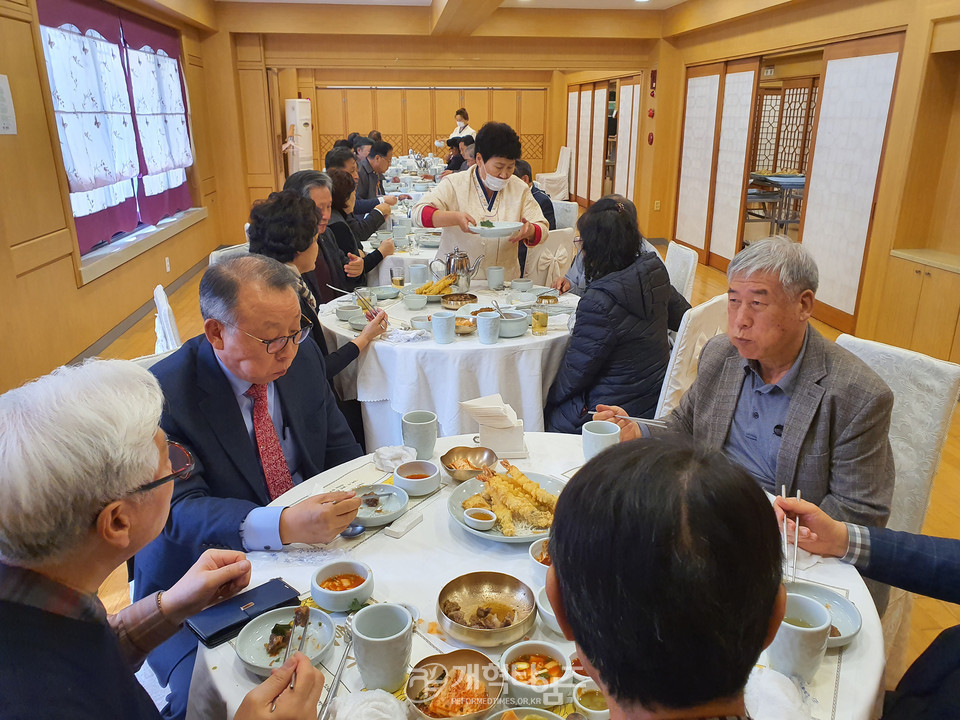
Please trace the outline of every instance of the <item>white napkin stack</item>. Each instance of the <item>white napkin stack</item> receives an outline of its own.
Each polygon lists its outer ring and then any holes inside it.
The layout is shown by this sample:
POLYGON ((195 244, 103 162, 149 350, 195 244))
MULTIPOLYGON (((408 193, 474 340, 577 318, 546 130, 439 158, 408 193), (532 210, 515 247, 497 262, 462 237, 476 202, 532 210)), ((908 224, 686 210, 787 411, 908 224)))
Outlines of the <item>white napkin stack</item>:
POLYGON ((333 717, 337 720, 406 720, 407 716, 404 706, 396 697, 382 690, 376 690, 338 695, 332 705, 333 717))
POLYGON ((527 454, 524 442, 523 421, 517 418, 515 410, 503 401, 501 394, 496 394, 461 402, 460 407, 480 425, 480 445, 489 448, 502 457, 523 457, 527 454))
POLYGON ((386 446, 377 449, 373 455, 374 464, 377 469, 383 472, 394 472, 399 465, 416 460, 416 449, 406 446, 386 446))
POLYGON ((750 716, 759 720, 809 720, 811 713, 809 706, 792 680, 782 674, 767 667, 755 667, 751 673, 745 689, 745 703, 750 716))
POLYGON ((382 340, 392 343, 400 343, 427 340, 430 336, 428 332, 424 330, 406 330, 397 328, 389 331, 381 335, 382 340))

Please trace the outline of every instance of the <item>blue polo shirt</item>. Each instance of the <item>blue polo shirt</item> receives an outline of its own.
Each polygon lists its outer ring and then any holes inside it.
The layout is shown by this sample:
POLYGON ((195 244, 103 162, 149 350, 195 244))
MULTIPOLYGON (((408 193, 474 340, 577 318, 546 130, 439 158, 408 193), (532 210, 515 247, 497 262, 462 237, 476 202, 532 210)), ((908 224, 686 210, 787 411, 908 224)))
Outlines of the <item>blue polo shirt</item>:
POLYGON ((730 429, 723 450, 726 456, 741 466, 757 479, 765 490, 775 495, 780 491, 775 487, 777 462, 783 430, 800 367, 806 350, 809 333, 808 329, 799 354, 790 369, 777 383, 767 384, 761 379, 759 363, 753 360, 743 360, 744 379, 730 429))

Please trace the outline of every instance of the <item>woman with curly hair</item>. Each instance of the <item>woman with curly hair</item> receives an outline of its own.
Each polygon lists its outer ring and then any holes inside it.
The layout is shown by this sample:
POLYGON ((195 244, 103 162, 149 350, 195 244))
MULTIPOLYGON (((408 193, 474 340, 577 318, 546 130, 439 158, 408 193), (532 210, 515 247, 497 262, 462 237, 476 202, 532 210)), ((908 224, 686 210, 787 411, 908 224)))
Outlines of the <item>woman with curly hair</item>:
POLYGON ((545 426, 548 431, 578 433, 597 404, 611 404, 614 399, 632 416, 653 417, 670 354, 667 329, 676 330, 689 304, 671 285, 665 266, 656 252, 646 248, 642 241, 633 204, 622 196, 612 195, 603 198, 589 208, 577 221, 587 287, 577 308, 575 324, 559 371, 550 389, 545 410, 545 426))
POLYGON ((313 324, 311 335, 325 356, 327 376, 330 380, 360 355, 371 340, 383 332, 380 322, 387 318, 381 311, 377 318, 369 322, 359 335, 339 350, 328 352, 316 311, 317 302, 304 277, 312 272, 318 262, 324 262, 317 241, 319 223, 315 204, 292 190, 271 193, 267 199, 256 201, 251 210, 247 232, 250 243, 250 252, 267 256, 286 264, 299 277, 301 313, 313 324))

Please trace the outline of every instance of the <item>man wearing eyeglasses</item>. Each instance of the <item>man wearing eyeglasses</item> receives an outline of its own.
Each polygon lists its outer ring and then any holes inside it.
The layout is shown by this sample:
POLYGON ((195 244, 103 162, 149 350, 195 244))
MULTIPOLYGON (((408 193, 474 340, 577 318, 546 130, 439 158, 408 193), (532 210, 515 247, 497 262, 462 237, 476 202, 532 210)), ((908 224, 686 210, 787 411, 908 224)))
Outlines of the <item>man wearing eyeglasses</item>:
MULTIPOLYGON (((184 447, 169 443, 159 424, 163 399, 158 383, 147 371, 131 362, 92 360, 79 366, 65 367, 0 397, 0 716, 12 720, 42 717, 143 720, 160 718, 157 708, 134 675, 146 652, 174 634, 185 619, 246 587, 252 569, 241 551, 208 549, 175 581, 114 614, 107 614, 96 593, 108 575, 163 530, 175 484, 189 476, 194 462, 184 447)), ((304 655, 299 655, 246 696, 235 718, 313 718, 324 679, 304 655), (298 676, 293 691, 287 689, 295 668, 298 676)))
MULTIPOLYGON (((279 551, 285 544, 330 542, 354 520, 361 501, 351 492, 319 494, 289 507, 266 506, 304 479, 359 456, 361 451, 338 407, 326 378, 322 353, 309 336, 310 324, 303 322, 295 275, 281 263, 261 255, 247 255, 208 267, 200 283, 200 305, 205 331, 152 368, 167 398, 161 425, 172 439, 184 443, 197 459, 192 477, 175 484, 169 521, 163 533, 136 556, 135 593, 138 598, 167 586, 208 547, 279 551)), ((171 687, 167 717, 183 717, 197 642, 184 630, 151 654, 149 660, 161 683, 171 687)))

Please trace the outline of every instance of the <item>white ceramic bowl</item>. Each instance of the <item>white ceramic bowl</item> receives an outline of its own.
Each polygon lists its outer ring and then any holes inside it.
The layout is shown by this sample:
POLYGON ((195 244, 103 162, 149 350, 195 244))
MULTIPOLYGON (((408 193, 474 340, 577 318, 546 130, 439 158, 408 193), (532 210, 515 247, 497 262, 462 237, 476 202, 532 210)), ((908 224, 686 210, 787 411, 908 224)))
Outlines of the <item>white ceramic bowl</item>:
POLYGON ((372 570, 365 564, 360 562, 347 560, 332 562, 322 565, 314 574, 311 580, 311 594, 314 601, 321 607, 329 611, 340 612, 347 612, 355 600, 361 605, 372 597, 374 586, 374 581, 372 570), (358 575, 365 578, 364 582, 352 589, 341 591, 331 591, 320 587, 320 583, 334 576, 348 573, 358 575))
POLYGON ((387 286, 378 286, 369 288, 371 291, 376 294, 378 300, 384 300, 396 298, 400 294, 400 289, 392 286, 391 284, 387 286))
POLYGON ((599 688, 592 679, 588 679, 575 686, 573 693, 573 698, 574 704, 578 711, 588 718, 588 720, 608 720, 610 716, 610 709, 602 710, 593 710, 584 706, 581 702, 581 698, 582 694, 593 691, 600 693, 599 688))
POLYGON ((411 326, 415 329, 425 330, 432 333, 432 321, 427 318, 430 316, 424 315, 411 317, 411 326))
POLYGON ((553 643, 538 641, 525 641, 513 645, 504 652, 500 660, 500 669, 507 683, 509 697, 520 700, 530 700, 532 705, 539 706, 547 705, 543 698, 547 694, 551 696, 562 695, 564 704, 570 701, 572 672, 566 652, 553 643), (562 665, 564 672, 555 682, 541 686, 532 686, 515 680, 509 673, 510 664, 519 657, 531 654, 543 654, 557 661, 562 665))
POLYGON ((476 530, 483 531, 487 531, 492 529, 496 523, 496 516, 492 511, 482 508, 471 508, 464 511, 464 522, 470 527, 476 530))
POLYGON ((404 305, 409 309, 414 310, 419 310, 425 308, 427 303, 427 296, 423 295, 418 295, 414 293, 408 293, 403 296, 404 305))
MULTIPOLYGON (((283 607, 265 613, 251 620, 241 631, 236 640, 236 653, 247 670, 261 677, 268 677, 273 670, 280 667, 283 659, 283 652, 273 658, 267 654, 265 646, 275 624, 289 622, 293 619, 295 607, 283 607)), ((325 652, 334 644, 335 625, 329 615, 311 607, 307 629, 307 634, 304 645, 304 652, 314 666, 318 663, 325 652)), ((296 629, 294 637, 295 644, 291 652, 296 650, 299 644, 300 631, 296 629)))
POLYGON ((335 310, 337 318, 342 321, 348 321, 352 316, 364 313, 359 306, 355 304, 340 305, 335 310))
POLYGON ((351 328, 358 331, 363 331, 369 322, 366 318, 365 314, 361 313, 361 314, 351 316, 347 321, 351 328))
POLYGON ((518 278, 512 281, 511 288, 516 291, 527 292, 531 290, 533 286, 533 281, 529 279, 518 278))
POLYGON ((540 617, 544 625, 558 635, 563 636, 562 631, 557 621, 556 616, 550 603, 545 587, 541 587, 537 594, 537 604, 540 617))
POLYGON ((568 659, 571 665, 573 682, 578 683, 589 679, 589 677, 585 671, 579 672, 575 666, 575 661, 579 659, 578 652, 575 650, 568 655, 568 659))
POLYGON ((439 467, 430 462, 424 461, 412 461, 398 466, 394 472, 393 485, 404 490, 411 496, 422 496, 435 492, 440 486, 441 477, 439 467), (410 478, 409 475, 426 475, 426 478, 410 478))
POLYGON ((421 183, 414 183, 414 190, 418 192, 425 192, 429 190, 431 186, 431 184, 427 182, 423 182, 421 183))
POLYGON ((510 338, 522 336, 527 330, 528 326, 528 314, 522 311, 512 310, 503 310, 503 316, 500 320, 500 325, 499 336, 502 338, 510 338))
POLYGON ((534 568, 534 576, 536 579, 536 585, 540 585, 545 584, 547 571, 549 566, 543 564, 537 559, 542 552, 544 547, 549 541, 549 537, 535 540, 529 547, 528 553, 534 568))

